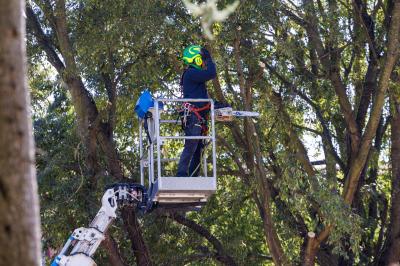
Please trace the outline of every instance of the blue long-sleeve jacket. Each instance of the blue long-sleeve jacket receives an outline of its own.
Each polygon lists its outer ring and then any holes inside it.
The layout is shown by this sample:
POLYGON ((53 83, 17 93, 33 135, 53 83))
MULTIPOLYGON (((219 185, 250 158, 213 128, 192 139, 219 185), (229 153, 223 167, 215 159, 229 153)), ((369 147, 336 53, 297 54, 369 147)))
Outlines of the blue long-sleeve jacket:
MULTIPOLYGON (((183 92, 184 98, 189 98, 198 99, 209 98, 207 91, 206 85, 206 81, 213 80, 216 76, 216 68, 214 63, 211 58, 207 58, 206 61, 207 68, 199 70, 193 67, 189 67, 184 73, 182 79, 183 92)), ((195 102, 191 103, 199 107, 204 106, 207 102, 195 102)))

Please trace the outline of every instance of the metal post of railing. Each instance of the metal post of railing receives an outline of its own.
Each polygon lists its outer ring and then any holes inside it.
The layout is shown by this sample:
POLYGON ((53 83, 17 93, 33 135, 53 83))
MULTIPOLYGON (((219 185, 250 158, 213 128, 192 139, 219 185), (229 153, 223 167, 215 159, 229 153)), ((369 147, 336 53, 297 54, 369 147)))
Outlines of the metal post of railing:
POLYGON ((157 101, 162 102, 211 102, 209 103, 213 102, 213 100, 209 98, 201 98, 203 99, 197 98, 179 98, 173 99, 161 98, 157 98, 157 101))
POLYGON ((154 143, 152 128, 153 128, 152 124, 153 122, 153 118, 149 118, 147 122, 148 131, 149 135, 148 143, 149 147, 148 152, 148 158, 149 176, 149 186, 153 183, 154 183, 154 143))
POLYGON ((216 146, 215 142, 216 140, 215 131, 215 127, 214 110, 214 103, 215 102, 211 101, 211 119, 212 137, 212 150, 213 168, 213 176, 216 183, 216 146))
POLYGON ((204 177, 207 177, 207 157, 205 152, 203 150, 203 173, 204 177))
POLYGON ((142 122, 140 118, 138 119, 139 125, 139 146, 140 164, 140 181, 142 186, 144 186, 144 181, 143 164, 143 147, 142 130, 142 122))
POLYGON ((207 139, 211 139, 212 141, 212 136, 160 136, 161 141, 162 140, 173 139, 182 139, 184 140, 189 139, 202 140, 207 139))
POLYGON ((159 103, 157 99, 156 98, 154 102, 155 106, 155 131, 156 135, 157 159, 157 171, 158 173, 157 178, 158 180, 161 176, 161 159, 160 144, 161 140, 160 137, 160 133, 159 118, 160 120, 159 113, 159 103))
POLYGON ((149 164, 149 182, 150 180, 149 187, 150 185, 150 184, 154 183, 154 148, 153 143, 150 143, 149 154, 148 158, 149 164))

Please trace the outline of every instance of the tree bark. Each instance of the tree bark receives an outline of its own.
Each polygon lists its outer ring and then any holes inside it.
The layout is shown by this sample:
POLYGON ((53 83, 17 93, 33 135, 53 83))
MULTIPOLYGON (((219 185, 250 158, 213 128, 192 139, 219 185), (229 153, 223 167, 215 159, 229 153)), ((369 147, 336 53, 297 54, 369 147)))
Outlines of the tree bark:
POLYGON ((0 122, 0 214, 0 264, 5 265, 30 265, 37 266, 41 265, 40 239, 39 203, 37 194, 36 173, 34 166, 34 149, 32 129, 32 125, 29 110, 30 99, 26 79, 25 22, 23 18, 24 1, 20 0, 11 1, 7 0, 0 0, 0 122))

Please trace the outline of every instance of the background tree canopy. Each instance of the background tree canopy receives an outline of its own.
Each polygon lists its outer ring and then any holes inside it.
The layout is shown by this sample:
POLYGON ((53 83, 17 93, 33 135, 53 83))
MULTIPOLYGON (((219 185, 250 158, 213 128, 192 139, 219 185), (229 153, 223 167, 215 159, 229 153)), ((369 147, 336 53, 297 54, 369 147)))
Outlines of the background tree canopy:
MULTIPOLYGON (((27 3, 27 34, 29 70, 40 197, 44 249, 48 251, 59 248, 73 229, 87 224, 97 212, 105 185, 122 180, 139 181, 138 126, 133 110, 140 92, 147 87, 157 96, 180 97, 178 84, 184 67, 180 59, 182 50, 189 44, 201 44, 210 51, 217 65, 217 78, 207 85, 212 98, 229 103, 237 110, 259 111, 261 115, 258 119, 245 119, 217 125, 218 145, 218 191, 200 212, 178 213, 155 213, 138 217, 131 209, 124 209, 120 220, 112 227, 102 248, 95 258, 99 265, 297 265, 384 265, 400 261, 400 111, 399 60, 400 0, 331 0, 275 1, 241 0, 235 12, 224 21, 214 23, 212 29, 215 39, 211 41, 204 38, 199 18, 193 18, 181 1, 31 0, 27 3)), ((217 5, 220 9, 233 2, 220 0, 217 5)))

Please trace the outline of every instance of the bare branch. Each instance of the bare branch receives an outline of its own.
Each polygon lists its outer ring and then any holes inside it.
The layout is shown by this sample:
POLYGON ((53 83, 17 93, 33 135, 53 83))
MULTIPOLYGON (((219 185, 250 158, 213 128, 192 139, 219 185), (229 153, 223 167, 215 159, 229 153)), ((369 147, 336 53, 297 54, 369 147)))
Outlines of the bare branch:
POLYGON ((293 124, 294 127, 307 131, 308 131, 314 134, 321 136, 323 136, 323 133, 317 130, 310 128, 300 125, 297 124, 293 124))

